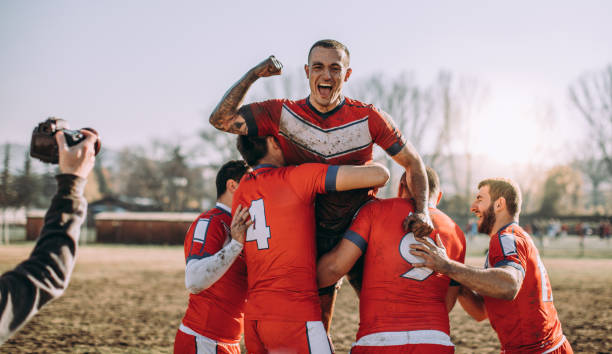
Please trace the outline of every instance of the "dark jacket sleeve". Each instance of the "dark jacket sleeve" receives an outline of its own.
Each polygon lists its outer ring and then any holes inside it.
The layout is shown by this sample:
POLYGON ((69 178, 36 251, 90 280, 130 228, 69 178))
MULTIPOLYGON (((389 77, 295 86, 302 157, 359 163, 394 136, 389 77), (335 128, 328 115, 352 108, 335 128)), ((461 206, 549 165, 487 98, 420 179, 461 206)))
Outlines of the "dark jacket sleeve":
POLYGON ((87 203, 83 196, 83 192, 86 180, 77 176, 65 174, 56 175, 58 186, 57 191, 46 214, 43 228, 35 246, 29 258, 17 266, 14 270, 4 273, 0 278, 0 344, 4 343, 9 337, 38 312, 41 307, 50 301, 62 295, 68 284, 74 265, 80 229, 86 214, 87 203))

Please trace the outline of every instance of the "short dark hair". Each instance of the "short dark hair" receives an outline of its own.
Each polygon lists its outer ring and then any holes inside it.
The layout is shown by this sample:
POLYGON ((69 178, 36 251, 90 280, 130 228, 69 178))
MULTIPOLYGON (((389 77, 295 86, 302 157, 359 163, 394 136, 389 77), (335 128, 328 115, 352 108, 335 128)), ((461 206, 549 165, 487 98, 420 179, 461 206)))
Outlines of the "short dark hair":
POLYGON ((239 182, 242 177, 246 172, 248 168, 247 164, 241 160, 233 160, 224 164, 217 173, 216 180, 217 198, 219 198, 226 192, 227 188, 227 181, 231 179, 237 182, 239 182))
POLYGON ((254 167, 258 164, 260 160, 266 156, 268 152, 267 140, 267 136, 262 137, 254 136, 239 135, 237 141, 237 148, 243 158, 249 166, 254 167))
POLYGON ((426 173, 428 181, 429 196, 429 199, 436 198, 437 198, 438 194, 440 190, 440 182, 438 174, 431 167, 427 166, 426 167, 426 173))
POLYGON ((505 198, 508 212, 513 218, 518 218, 521 210, 522 198, 519 186, 512 180, 508 178, 489 178, 481 181, 478 185, 479 189, 485 186, 489 186, 489 193, 491 197, 491 203, 493 203, 501 197, 505 198))
POLYGON ((327 48, 332 49, 338 49, 343 50, 346 54, 348 62, 350 63, 350 54, 348 49, 345 45, 338 41, 331 39, 323 39, 325 40, 320 40, 314 43, 310 49, 308 55, 308 62, 309 62, 311 54, 314 48, 319 47, 327 48))

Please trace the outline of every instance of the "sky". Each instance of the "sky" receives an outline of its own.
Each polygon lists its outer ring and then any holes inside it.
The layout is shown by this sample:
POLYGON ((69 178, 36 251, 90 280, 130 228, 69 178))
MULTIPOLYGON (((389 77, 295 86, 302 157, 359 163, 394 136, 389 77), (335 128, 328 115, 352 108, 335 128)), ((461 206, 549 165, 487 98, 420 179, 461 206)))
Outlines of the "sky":
MULTIPOLYGON (((155 138, 176 142, 193 140, 206 124, 211 110, 227 89, 251 67, 272 53, 284 63, 285 72, 296 73, 305 65, 307 51, 314 41, 324 38, 338 39, 350 48, 353 74, 347 85, 378 72, 391 76, 410 71, 423 82, 432 82, 439 69, 448 70, 459 76, 476 79, 488 88, 487 100, 475 118, 476 132, 470 139, 476 151, 512 161, 527 159, 543 135, 554 134, 561 150, 576 136, 585 134, 585 126, 570 106, 567 96, 567 87, 584 73, 599 71, 612 62, 612 2, 608 1, 361 1, 341 2, 315 1, 296 3, 285 1, 34 1, 0 0, 0 142, 28 144, 33 126, 50 115, 68 119, 72 128, 91 126, 100 132, 104 146, 115 149, 136 144, 145 145, 155 138), (534 122, 534 115, 550 106, 558 118, 553 124, 543 127, 534 122)), ((253 90, 261 89, 262 83, 256 81, 253 90)))

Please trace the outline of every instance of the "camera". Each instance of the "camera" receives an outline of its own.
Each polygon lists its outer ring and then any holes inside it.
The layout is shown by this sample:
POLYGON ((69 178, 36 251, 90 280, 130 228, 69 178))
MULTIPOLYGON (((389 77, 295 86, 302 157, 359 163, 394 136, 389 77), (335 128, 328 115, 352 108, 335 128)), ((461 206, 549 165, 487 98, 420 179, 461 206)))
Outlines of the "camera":
MULTIPOLYGON (((47 163, 57 164, 59 160, 58 146, 54 135, 59 131, 63 131, 68 146, 74 146, 86 138, 80 131, 68 129, 68 123, 62 119, 54 117, 50 117, 46 121, 39 123, 37 127, 33 130, 30 148, 30 156, 47 163)), ((95 155, 99 153, 101 145, 99 137, 95 144, 95 155)), ((97 131, 92 128, 82 128, 91 132, 98 136, 97 131)))

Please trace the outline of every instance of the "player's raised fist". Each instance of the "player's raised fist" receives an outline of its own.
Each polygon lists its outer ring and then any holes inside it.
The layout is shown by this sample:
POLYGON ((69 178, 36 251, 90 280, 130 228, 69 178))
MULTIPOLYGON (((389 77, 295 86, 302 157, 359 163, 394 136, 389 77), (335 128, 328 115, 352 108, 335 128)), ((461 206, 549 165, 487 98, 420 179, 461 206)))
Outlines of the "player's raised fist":
POLYGON ((259 77, 265 77, 277 75, 280 75, 282 71, 282 63, 272 55, 260 63, 252 69, 255 75, 259 77))

